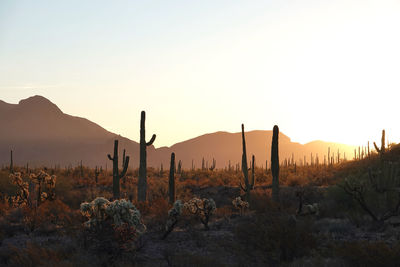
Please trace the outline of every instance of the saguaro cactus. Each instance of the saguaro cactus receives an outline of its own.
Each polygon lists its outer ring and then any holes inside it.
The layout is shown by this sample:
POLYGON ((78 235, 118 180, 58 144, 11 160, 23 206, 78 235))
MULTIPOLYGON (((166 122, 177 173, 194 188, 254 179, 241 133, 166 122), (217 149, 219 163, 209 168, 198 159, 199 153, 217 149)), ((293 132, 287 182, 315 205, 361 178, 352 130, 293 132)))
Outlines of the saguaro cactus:
POLYGON ((272 181, 272 200, 276 202, 279 202, 279 158, 278 143, 279 129, 277 125, 276 124, 273 128, 273 133, 271 151, 271 169, 273 178, 272 181))
POLYGON ((385 131, 383 128, 382 132, 381 143, 381 148, 379 149, 375 142, 373 143, 376 150, 381 156, 385 153, 385 131))
POLYGON ((15 172, 13 170, 13 152, 11 149, 10 154, 10 173, 11 173, 15 172))
POLYGON ((113 162, 113 199, 119 199, 120 197, 120 179, 124 177, 127 171, 129 162, 129 156, 125 156, 125 160, 123 163, 123 169, 121 173, 119 173, 118 162, 118 140, 114 140, 114 154, 112 158, 110 154, 107 155, 109 159, 113 162))
POLYGON ((246 147, 244 129, 244 124, 242 124, 242 171, 244 176, 244 180, 245 186, 244 188, 240 182, 240 185, 243 191, 245 191, 246 195, 246 201, 249 201, 250 199, 250 192, 251 190, 254 186, 254 176, 252 176, 252 180, 250 183, 249 178, 247 160, 246 147))
POLYGON ((210 168, 209 168, 212 172, 216 167, 216 160, 213 158, 212 164, 210 168))
POLYGON ((122 163, 122 167, 123 169, 124 165, 126 158, 126 151, 124 148, 123 152, 122 163))
POLYGON ((175 153, 171 153, 170 169, 169 176, 169 203, 172 204, 175 202, 175 180, 174 176, 175 170, 175 153))
POLYGON ((98 182, 98 177, 100 173, 100 170, 99 169, 96 165, 94 173, 95 175, 95 183, 97 186, 98 182))
POLYGON ((146 201, 147 189, 147 146, 151 146, 155 140, 157 135, 153 134, 152 137, 149 142, 146 142, 145 137, 145 111, 141 111, 140 132, 140 165, 139 170, 138 191, 138 201, 146 201))
POLYGON ((252 189, 254 188, 255 180, 255 156, 253 155, 252 154, 251 170, 251 179, 252 183, 251 188, 252 189))

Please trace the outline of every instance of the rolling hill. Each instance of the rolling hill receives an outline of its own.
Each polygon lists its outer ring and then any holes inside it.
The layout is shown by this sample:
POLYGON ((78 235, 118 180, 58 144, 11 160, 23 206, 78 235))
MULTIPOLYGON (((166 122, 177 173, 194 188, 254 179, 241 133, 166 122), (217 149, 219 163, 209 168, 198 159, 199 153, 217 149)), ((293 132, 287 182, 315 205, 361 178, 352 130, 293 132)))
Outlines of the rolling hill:
MULTIPOLYGON (((11 148, 14 152, 14 162, 18 165, 24 165, 28 163, 32 166, 52 166, 59 163, 62 167, 71 164, 75 166, 82 160, 84 165, 93 167, 97 165, 110 166, 111 162, 107 159, 106 155, 112 152, 114 139, 119 139, 121 152, 124 147, 131 158, 131 167, 138 167, 139 143, 108 131, 100 126, 86 119, 65 114, 54 104, 42 96, 34 96, 27 99, 22 100, 17 104, 10 104, 0 100, 0 164, 5 165, 9 163, 9 155, 11 148)), ((203 135, 175 144, 170 147, 161 147, 156 149, 152 146, 148 148, 148 166, 159 167, 161 163, 165 166, 169 166, 170 153, 175 152, 178 160, 182 160, 183 168, 190 168, 193 162, 196 168, 200 168, 203 156, 210 165, 213 158, 217 160, 217 168, 223 168, 229 164, 234 165, 241 161, 241 133, 216 132, 203 135)), ((345 152, 348 159, 352 158, 354 147, 346 145, 319 141, 314 141, 304 145, 292 142, 288 136, 280 133, 279 141, 280 157, 281 161, 292 156, 298 162, 305 157, 309 163, 311 153, 319 156, 319 160, 323 163, 323 155, 327 154, 328 146, 336 155, 339 148, 342 159, 345 152)), ((253 153, 256 158, 256 164, 265 166, 265 160, 269 162, 272 131, 252 131, 246 133, 248 160, 253 153)), ((240 121, 237 126, 240 130, 240 121)))

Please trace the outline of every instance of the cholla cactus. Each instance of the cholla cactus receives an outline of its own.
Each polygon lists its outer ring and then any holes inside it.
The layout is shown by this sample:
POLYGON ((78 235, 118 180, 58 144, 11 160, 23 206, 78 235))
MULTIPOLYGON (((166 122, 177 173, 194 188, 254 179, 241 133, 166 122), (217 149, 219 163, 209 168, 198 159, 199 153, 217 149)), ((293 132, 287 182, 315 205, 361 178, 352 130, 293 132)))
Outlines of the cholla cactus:
POLYGON ((304 205, 304 215, 313 214, 317 216, 319 216, 320 208, 319 209, 319 205, 318 203, 314 203, 312 204, 308 204, 304 205))
POLYGON ((174 217, 179 216, 182 212, 184 205, 181 200, 177 200, 173 205, 173 206, 168 212, 168 216, 170 217, 174 217))
POLYGON ((106 214, 114 219, 114 225, 119 226, 125 223, 131 226, 135 227, 139 234, 143 234, 146 230, 146 226, 141 223, 141 216, 140 211, 136 209, 136 208, 131 202, 124 199, 116 200, 110 203, 106 208, 106 214))
POLYGON ((36 174, 32 173, 30 174, 30 178, 32 181, 33 182, 37 184, 41 184, 45 179, 46 176, 48 176, 48 174, 42 170, 38 173, 40 174, 36 174))
POLYGON ((24 182, 22 179, 20 171, 15 173, 8 176, 12 179, 12 183, 18 186, 19 190, 17 192, 16 196, 12 197, 11 198, 12 203, 14 206, 18 206, 25 205, 29 203, 29 196, 28 183, 24 182))
POLYGON ((208 224, 210 216, 214 213, 216 209, 216 205, 214 200, 212 199, 207 199, 205 198, 201 199, 197 198, 193 198, 184 204, 184 206, 189 212, 198 216, 205 227, 206 231, 207 230, 209 229, 208 224))
POLYGON ((181 200, 176 200, 173 205, 173 206, 168 212, 168 218, 166 224, 166 231, 163 236, 162 239, 165 239, 170 232, 172 232, 172 231, 178 222, 178 219, 179 217, 182 213, 184 205, 181 200))
POLYGON ((106 199, 102 197, 97 197, 96 199, 89 203, 87 202, 81 203, 80 208, 81 213, 86 217, 89 219, 86 223, 85 221, 85 226, 90 228, 94 226, 96 226, 100 223, 105 220, 106 216, 106 209, 110 202, 106 199))
POLYGON ((239 210, 241 215, 244 213, 245 209, 248 209, 250 205, 249 204, 248 202, 244 201, 243 202, 240 196, 238 197, 236 197, 232 202, 233 206, 237 209, 239 210))
POLYGON ((106 220, 107 218, 111 218, 115 227, 119 227, 125 224, 134 227, 139 234, 143 234, 146 230, 146 226, 141 222, 141 217, 140 212, 136 208, 131 202, 124 199, 110 202, 106 199, 102 197, 98 197, 89 203, 85 202, 81 204, 80 209, 81 213, 89 219, 89 221, 85 222, 85 226, 90 228, 98 225, 102 222, 106 220))
POLYGON ((55 193, 56 177, 55 175, 50 175, 45 172, 42 169, 38 174, 30 173, 30 178, 33 183, 37 184, 38 189, 37 190, 37 203, 39 207, 40 203, 48 199, 52 201, 55 197, 55 193), (47 192, 42 192, 42 190, 44 190, 47 192))

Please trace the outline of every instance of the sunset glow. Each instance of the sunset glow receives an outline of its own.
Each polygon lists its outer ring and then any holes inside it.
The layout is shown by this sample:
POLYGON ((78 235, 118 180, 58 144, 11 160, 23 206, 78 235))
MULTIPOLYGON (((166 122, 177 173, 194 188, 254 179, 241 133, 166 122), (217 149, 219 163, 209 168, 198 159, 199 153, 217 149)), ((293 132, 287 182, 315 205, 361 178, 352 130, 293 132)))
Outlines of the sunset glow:
POLYGON ((0 6, 0 99, 13 103, 33 95, 43 95, 58 105, 65 113, 86 118, 97 123, 108 130, 135 140, 139 139, 140 110, 147 110, 147 131, 157 133, 156 147, 166 146, 206 133, 218 131, 239 132, 241 123, 245 123, 247 130, 272 130, 274 123, 295 142, 306 143, 314 139, 358 145, 380 140, 381 129, 385 129, 390 143, 400 140, 400 125, 395 118, 398 111, 400 60, 400 1, 341 1, 203 1, 196 3, 188 1, 120 1, 113 3, 106 1, 71 1, 63 5, 50 1, 1 1, 0 6), (94 2, 97 8, 92 10, 94 2))

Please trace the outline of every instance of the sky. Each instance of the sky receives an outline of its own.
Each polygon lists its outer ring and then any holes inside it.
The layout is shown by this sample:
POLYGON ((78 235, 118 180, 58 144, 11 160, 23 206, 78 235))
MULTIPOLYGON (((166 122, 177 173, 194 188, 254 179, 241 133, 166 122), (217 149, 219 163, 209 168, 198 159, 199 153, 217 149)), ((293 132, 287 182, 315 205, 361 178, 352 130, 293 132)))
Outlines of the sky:
POLYGON ((0 5, 0 99, 10 103, 35 95, 42 95, 58 105, 65 113, 86 118, 97 123, 108 130, 139 141, 140 110, 145 110, 147 115, 146 128, 148 140, 153 133, 157 134, 156 147, 166 146, 207 133, 218 131, 239 132, 243 122, 246 130, 271 130, 275 124, 295 142, 306 143, 316 139, 355 145, 365 145, 367 141, 380 141, 381 130, 385 129, 389 142, 400 142, 400 124, 398 120, 400 81, 400 1, 372 0, 309 0, 239 1, 231 0, 175 1, 125 1, 79 0, 59 1, 1 0, 0 5))

